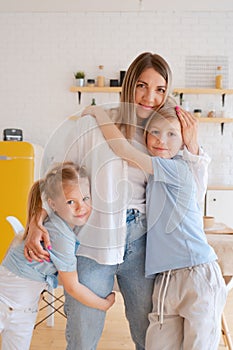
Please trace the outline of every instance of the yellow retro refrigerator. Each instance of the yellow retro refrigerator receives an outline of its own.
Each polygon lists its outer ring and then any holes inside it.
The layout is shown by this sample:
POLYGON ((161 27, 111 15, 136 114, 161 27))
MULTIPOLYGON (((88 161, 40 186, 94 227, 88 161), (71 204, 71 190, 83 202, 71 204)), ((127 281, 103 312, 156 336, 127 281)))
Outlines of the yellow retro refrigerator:
POLYGON ((34 149, 32 144, 22 141, 0 141, 0 262, 1 262, 14 236, 14 232, 10 224, 6 220, 6 216, 15 216, 25 225, 26 221, 27 199, 30 188, 34 180, 34 149))

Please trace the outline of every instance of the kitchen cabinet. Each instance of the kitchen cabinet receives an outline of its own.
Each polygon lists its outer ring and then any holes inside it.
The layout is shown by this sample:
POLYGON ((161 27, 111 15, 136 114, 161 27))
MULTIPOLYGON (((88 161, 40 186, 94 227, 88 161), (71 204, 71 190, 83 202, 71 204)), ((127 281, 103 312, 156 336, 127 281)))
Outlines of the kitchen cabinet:
POLYGON ((219 189, 208 189, 206 194, 205 205, 205 215, 210 216, 214 216, 216 222, 223 223, 232 228, 233 228, 233 187, 219 187, 219 189))

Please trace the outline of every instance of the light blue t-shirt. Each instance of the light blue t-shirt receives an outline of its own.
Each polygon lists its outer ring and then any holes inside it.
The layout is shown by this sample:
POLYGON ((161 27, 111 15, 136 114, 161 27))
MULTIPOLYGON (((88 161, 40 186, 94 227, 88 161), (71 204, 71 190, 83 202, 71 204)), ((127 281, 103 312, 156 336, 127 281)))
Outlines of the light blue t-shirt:
POLYGON ((193 266, 209 262, 218 259, 212 247, 208 244, 203 227, 203 218, 201 210, 198 205, 196 197, 196 185, 188 165, 179 155, 171 159, 165 159, 157 157, 152 158, 154 174, 149 177, 146 194, 147 236, 146 265, 146 277, 152 277, 157 273, 170 270, 193 266))
POLYGON ((77 264, 76 251, 79 244, 77 237, 78 226, 73 230, 68 226, 66 222, 61 219, 58 215, 51 213, 44 224, 49 233, 52 249, 49 251, 50 255, 50 262, 44 261, 40 263, 35 261, 29 262, 24 256, 24 246, 25 242, 16 238, 11 245, 6 255, 3 260, 2 265, 15 274, 21 277, 27 278, 31 280, 45 282, 49 284, 53 288, 57 287, 58 282, 57 279, 57 270, 71 272, 77 270, 77 264))

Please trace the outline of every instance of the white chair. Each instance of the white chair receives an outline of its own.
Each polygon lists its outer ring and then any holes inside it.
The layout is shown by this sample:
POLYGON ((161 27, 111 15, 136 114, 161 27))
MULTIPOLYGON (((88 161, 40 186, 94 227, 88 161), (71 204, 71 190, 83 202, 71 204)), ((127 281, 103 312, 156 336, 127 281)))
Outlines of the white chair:
MULTIPOLYGON (((48 290, 44 290, 42 293, 42 300, 44 301, 45 305, 38 310, 41 311, 46 308, 47 308, 47 315, 35 324, 34 328, 41 323, 46 320, 47 320, 47 325, 50 326, 54 326, 54 316, 55 312, 57 312, 63 316, 66 317, 66 315, 61 311, 59 310, 63 307, 64 303, 63 300, 64 294, 62 289, 62 294, 59 296, 55 296, 54 289, 50 287, 49 286, 48 290), (55 306, 55 302, 59 302, 59 306, 55 306)), ((18 218, 14 216, 7 216, 6 219, 11 225, 14 231, 15 235, 17 235, 24 232, 24 227, 18 218)), ((58 286, 62 288, 64 287, 60 286, 58 286)))
POLYGON ((13 216, 7 216, 6 219, 11 225, 15 233, 15 235, 17 235, 23 232, 24 231, 24 227, 18 218, 17 218, 13 216))

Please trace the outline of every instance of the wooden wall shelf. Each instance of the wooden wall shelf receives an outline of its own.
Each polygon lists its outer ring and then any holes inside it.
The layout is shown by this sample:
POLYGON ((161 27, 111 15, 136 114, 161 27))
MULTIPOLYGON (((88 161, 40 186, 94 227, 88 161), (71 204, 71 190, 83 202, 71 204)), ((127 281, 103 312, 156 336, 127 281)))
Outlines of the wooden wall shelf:
POLYGON ((215 117, 211 118, 207 117, 201 117, 198 119, 200 122, 207 123, 233 123, 233 118, 225 118, 215 117))
POLYGON ((202 123, 219 123, 221 126, 221 134, 223 135, 224 128, 224 124, 227 123, 233 123, 233 118, 221 118, 215 117, 211 118, 207 117, 200 117, 198 120, 202 123))
MULTIPOLYGON (((213 94, 222 96, 222 106, 224 106, 225 99, 225 95, 233 94, 233 89, 226 89, 204 88, 174 88, 172 94, 180 96, 180 105, 182 105, 183 94, 213 94)), ((111 87, 107 86, 103 87, 92 86, 94 87, 85 86, 81 87, 75 86, 71 86, 70 91, 74 93, 78 93, 78 99, 80 104, 81 100, 81 93, 118 93, 120 94, 122 90, 122 87, 111 87)), ((221 123, 221 133, 223 133, 224 123, 233 123, 233 118, 212 118, 202 117, 198 119, 202 123, 221 123)))
POLYGON ((192 94, 196 95, 201 94, 208 94, 212 95, 213 94, 217 95, 221 95, 222 101, 222 105, 224 108, 225 102, 225 96, 233 94, 233 89, 224 89, 206 88, 174 88, 173 91, 173 95, 179 95, 180 103, 180 105, 182 105, 183 97, 184 94, 192 94))
POLYGON ((103 87, 99 87, 95 86, 91 87, 87 86, 81 87, 75 86, 71 86, 70 91, 73 92, 97 92, 102 93, 120 93, 122 88, 120 87, 106 87, 108 86, 103 87))
POLYGON ((91 87, 87 86, 81 87, 75 86, 71 86, 70 91, 73 92, 78 93, 78 97, 79 103, 80 105, 81 99, 81 95, 82 91, 84 93, 119 93, 120 95, 122 88, 120 87, 106 87, 108 86, 103 87, 99 87, 95 86, 91 87))
MULTIPOLYGON (((220 94, 218 95, 227 94, 233 94, 233 89, 225 89, 205 88, 174 88, 172 93, 175 94, 181 94, 179 93, 188 94, 220 94)), ((122 89, 122 87, 107 87, 109 86, 101 87, 94 86, 94 87, 85 86, 81 87, 75 86, 71 86, 70 91, 73 92, 92 92, 113 93, 120 93, 122 89)))
MULTIPOLYGON (((174 96, 175 95, 179 95, 180 97, 180 105, 182 105, 183 95, 186 94, 210 94, 221 95, 222 97, 222 106, 224 106, 225 100, 225 96, 228 95, 233 94, 233 89, 226 89, 204 88, 174 88, 172 92, 174 96)), ((91 87, 87 86, 81 87, 75 86, 71 86, 70 91, 73 92, 78 93, 79 97, 79 104, 81 100, 81 94, 82 92, 87 93, 95 92, 96 93, 121 93, 122 87, 97 87, 95 86, 91 87)))
POLYGON ((180 93, 187 94, 217 94, 221 95, 225 94, 233 94, 233 89, 224 89, 206 88, 174 88, 173 90, 173 94, 182 94, 180 93))
MULTIPOLYGON (((205 88, 174 88, 172 92, 174 95, 177 94, 213 94, 224 95, 222 94, 228 95, 233 94, 233 89, 225 89, 205 88)), ((70 91, 73 92, 84 92, 115 93, 120 93, 122 89, 122 87, 107 87, 109 86, 101 87, 96 87, 98 86, 91 87, 87 86, 81 87, 75 86, 71 86, 70 91)))

